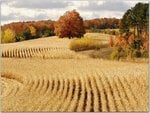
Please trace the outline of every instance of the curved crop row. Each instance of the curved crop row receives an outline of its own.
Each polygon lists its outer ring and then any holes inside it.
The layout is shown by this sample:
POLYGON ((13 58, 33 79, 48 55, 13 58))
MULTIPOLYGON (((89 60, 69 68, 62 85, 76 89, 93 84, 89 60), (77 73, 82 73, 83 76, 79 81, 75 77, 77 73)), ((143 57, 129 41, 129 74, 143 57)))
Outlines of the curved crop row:
MULTIPOLYGON (((49 59, 47 58, 51 59, 55 59, 64 58, 62 59, 68 58, 66 59, 71 58, 76 58, 76 56, 77 56, 75 52, 68 50, 70 49, 64 48, 22 48, 18 49, 14 48, 15 49, 6 49, 2 50, 2 57, 13 58, 38 58, 49 59)), ((77 59, 79 57, 78 55, 77 59)), ((80 56, 81 58, 81 55, 80 56)))
POLYGON ((110 67, 110 61, 105 61, 97 59, 86 59, 78 61, 78 59, 65 59, 67 60, 60 59, 54 60, 24 59, 11 59, 11 62, 6 58, 3 63, 2 74, 2 110, 5 111, 79 111, 83 112, 112 111, 147 111, 148 85, 146 66, 145 64, 138 64, 138 65, 131 63, 121 63, 112 62, 110 67), (24 65, 28 63, 30 65, 24 65), (118 71, 114 70, 118 69, 118 71))

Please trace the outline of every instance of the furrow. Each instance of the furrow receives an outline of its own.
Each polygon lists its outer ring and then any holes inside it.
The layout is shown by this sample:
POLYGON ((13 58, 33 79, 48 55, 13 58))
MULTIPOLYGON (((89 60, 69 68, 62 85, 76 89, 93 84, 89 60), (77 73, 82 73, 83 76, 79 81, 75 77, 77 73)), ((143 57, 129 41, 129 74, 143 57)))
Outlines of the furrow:
POLYGON ((51 111, 56 111, 53 109, 55 105, 58 105, 56 104, 60 101, 58 100, 61 100, 62 94, 64 87, 64 80, 61 78, 60 77, 58 81, 59 81, 58 87, 60 88, 58 88, 54 98, 51 99, 51 106, 48 108, 53 110, 51 111))
POLYGON ((37 89, 35 90, 40 94, 41 94, 41 90, 42 90, 44 86, 44 82, 45 82, 42 76, 39 81, 39 85, 37 89))
POLYGON ((98 84, 97 84, 95 76, 93 76, 92 79, 91 83, 93 83, 92 86, 94 90, 94 111, 95 111, 101 112, 102 110, 102 106, 101 108, 102 104, 101 106, 102 101, 101 103, 101 97, 100 93, 98 89, 98 84))
MULTIPOLYGON (((53 109, 53 111, 57 111, 58 110, 54 109, 56 105, 57 105, 61 102, 60 101, 64 99, 63 97, 64 95, 63 94, 65 90, 65 80, 60 78, 61 82, 61 83, 60 87, 61 85, 59 92, 58 90, 57 99, 55 102, 57 103, 52 105, 54 106, 52 107, 53 109)), ((66 93, 66 92, 65 91, 65 93, 66 93)))
MULTIPOLYGON (((120 98, 120 102, 119 102, 120 104, 119 104, 120 106, 119 106, 119 111, 126 111, 125 104, 124 104, 122 96, 121 96, 121 90, 120 89, 119 86, 117 86, 117 80, 116 77, 113 78, 113 82, 115 85, 118 95, 118 96, 120 98)), ((119 101, 119 100, 118 101, 119 101)))
POLYGON ((53 107, 54 111, 61 111, 61 107, 62 108, 65 101, 66 101, 67 97, 69 94, 68 95, 69 89, 70 84, 69 86, 70 83, 68 79, 64 79, 65 84, 64 85, 64 89, 62 93, 61 100, 59 100, 58 104, 57 104, 53 107))
POLYGON ((85 80, 86 80, 85 84, 86 84, 87 98, 85 111, 88 112, 94 111, 91 109, 93 109, 92 106, 93 102, 92 104, 92 95, 91 91, 92 93, 91 89, 88 78, 86 76, 85 80))
POLYGON ((16 57, 19 58, 19 52, 17 48, 16 51, 16 57))
POLYGON ((94 103, 95 105, 94 100, 94 93, 92 87, 91 79, 88 77, 87 76, 88 83, 91 90, 90 89, 91 97, 91 107, 90 112, 94 112, 94 103))
POLYGON ((45 93, 47 90, 49 86, 49 81, 47 77, 43 76, 43 87, 42 87, 40 92, 41 92, 42 95, 45 94, 45 93))
POLYGON ((85 87, 85 79, 84 78, 80 78, 81 82, 81 88, 79 89, 80 93, 79 91, 79 96, 77 97, 80 97, 79 100, 77 108, 77 112, 84 112, 85 110, 86 105, 87 95, 85 87))
POLYGON ((41 81, 37 78, 38 79, 34 79, 33 82, 33 88, 32 86, 31 91, 34 90, 32 91, 36 91, 38 89, 40 82, 41 81))
POLYGON ((125 77, 122 77, 123 82, 125 86, 124 86, 126 91, 129 93, 127 93, 131 103, 132 108, 133 106, 133 111, 138 110, 138 104, 137 99, 133 92, 131 87, 125 77))
MULTIPOLYGON (((107 76, 107 75, 104 77, 106 81, 106 84, 108 84, 108 87, 110 91, 110 95, 112 96, 112 102, 113 100, 112 104, 114 105, 109 104, 111 105, 109 106, 113 106, 111 111, 118 111, 118 108, 117 103, 115 99, 115 94, 114 93, 116 92, 113 91, 113 87, 112 87, 110 82, 107 76)), ((110 107, 110 108, 111 108, 112 107, 110 107)))
POLYGON ((101 99, 101 110, 105 112, 108 111, 110 111, 109 104, 108 94, 107 93, 103 83, 100 76, 98 75, 97 74, 97 79, 95 79, 97 84, 97 86, 101 96, 100 101, 101 99))
POLYGON ((72 100, 73 94, 75 89, 75 85, 74 80, 72 77, 69 81, 70 82, 69 85, 68 89, 69 88, 68 94, 66 98, 65 103, 64 102, 60 109, 60 111, 67 111, 69 105, 71 100, 72 100))
POLYGON ((19 57, 20 59, 22 55, 21 52, 21 48, 19 48, 18 52, 19 50, 19 57))
POLYGON ((77 111, 78 101, 80 97, 81 93, 80 95, 81 91, 81 83, 80 79, 76 78, 75 81, 75 90, 73 98, 71 102, 70 101, 70 106, 69 106, 67 111, 74 111, 72 112, 77 111))
POLYGON ((119 91, 120 91, 120 95, 122 100, 122 102, 124 105, 125 112, 126 111, 131 111, 132 110, 131 107, 128 96, 127 97, 126 89, 125 91, 124 87, 120 81, 120 78, 122 78, 117 76, 114 78, 114 82, 115 81, 119 91))
POLYGON ((106 77, 108 75, 104 75, 103 71, 101 76, 100 74, 100 78, 104 87, 105 91, 104 94, 105 92, 105 97, 109 97, 106 99, 109 100, 108 103, 108 107, 106 108, 109 108, 109 111, 117 111, 116 104, 114 98, 113 93, 111 89, 111 87, 106 77))
MULTIPOLYGON (((45 103, 46 104, 44 104, 40 107, 41 110, 45 111, 45 109, 49 109, 49 108, 51 105, 51 100, 53 97, 54 99, 58 88, 58 78, 56 77, 54 77, 54 83, 53 81, 54 85, 54 89, 53 87, 52 90, 49 94, 49 97, 45 103)), ((52 83, 52 85, 53 85, 53 84, 52 83)), ((39 108, 38 108, 38 109, 39 109, 39 108)))
POLYGON ((113 91, 115 101, 117 106, 117 111, 125 111, 124 105, 123 104, 122 99, 120 95, 120 91, 119 91, 115 81, 114 82, 114 77, 116 76, 112 76, 111 79, 108 77, 108 80, 112 88, 112 93, 113 91))

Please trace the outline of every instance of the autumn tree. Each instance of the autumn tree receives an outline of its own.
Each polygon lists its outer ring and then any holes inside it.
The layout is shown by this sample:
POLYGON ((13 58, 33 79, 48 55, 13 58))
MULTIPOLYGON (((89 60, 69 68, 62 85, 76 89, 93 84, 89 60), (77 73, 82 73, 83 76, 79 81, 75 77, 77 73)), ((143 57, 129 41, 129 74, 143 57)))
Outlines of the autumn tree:
POLYGON ((35 37, 36 35, 36 31, 35 27, 31 26, 29 26, 30 32, 32 37, 35 37))
POLYGON ((114 18, 94 18, 96 19, 85 20, 84 23, 84 27, 89 30, 90 29, 96 29, 94 30, 99 29, 114 29, 119 28, 119 23, 120 25, 119 21, 120 23, 120 19, 114 18))
POLYGON ((54 25, 55 21, 49 20, 45 20, 41 21, 35 21, 19 22, 13 22, 9 24, 6 24, 2 26, 1 25, 1 29, 4 35, 4 32, 8 29, 13 30, 11 31, 15 32, 15 40, 16 42, 25 40, 37 38, 45 36, 50 36, 55 35, 54 32, 54 25))
POLYGON ((139 57, 148 57, 148 47, 149 43, 148 43, 149 38, 148 34, 149 35, 148 29, 149 19, 148 20, 149 16, 148 3, 137 3, 135 6, 127 10, 123 16, 123 18, 121 20, 121 24, 120 28, 121 34, 121 38, 116 38, 116 44, 118 48, 122 48, 122 49, 126 56, 130 58, 139 57))
POLYGON ((79 37, 79 38, 83 36, 85 32, 85 30, 83 24, 83 20, 81 16, 80 16, 78 12, 75 11, 77 10, 73 10, 71 11, 67 11, 64 15, 60 17, 58 21, 56 22, 55 27, 55 31, 56 35, 57 35, 61 38, 65 37, 69 37, 69 39, 75 37, 79 37))
POLYGON ((109 43, 110 47, 113 47, 114 45, 114 40, 112 36, 110 36, 109 43))
POLYGON ((12 30, 8 28, 9 29, 7 29, 3 32, 2 39, 2 43, 10 43, 15 41, 15 32, 12 30))

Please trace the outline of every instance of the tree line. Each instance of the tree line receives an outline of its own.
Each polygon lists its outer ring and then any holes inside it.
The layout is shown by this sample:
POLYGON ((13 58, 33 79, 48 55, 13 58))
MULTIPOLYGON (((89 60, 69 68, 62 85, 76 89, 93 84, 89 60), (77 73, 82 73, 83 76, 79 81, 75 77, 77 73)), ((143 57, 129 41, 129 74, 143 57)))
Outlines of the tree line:
POLYGON ((95 18, 97 19, 85 20, 84 23, 85 29, 114 29, 119 28, 121 20, 122 19, 112 18, 95 18))
POLYGON ((16 42, 19 41, 33 39, 41 37, 51 36, 55 35, 54 30, 54 21, 48 20, 46 21, 40 21, 34 22, 36 21, 22 22, 16 22, 4 25, 1 27, 2 33, 2 43, 16 42))
POLYGON ((16 42, 26 40, 33 39, 41 37, 45 37, 49 36, 58 35, 60 38, 67 37, 71 38, 76 37, 82 37, 87 30, 94 32, 99 29, 108 29, 119 28, 119 26, 120 20, 115 18, 100 18, 88 20, 84 20, 76 10, 71 10, 73 11, 67 11, 64 15, 60 17, 58 21, 47 20, 39 21, 18 22, 14 22, 9 24, 4 25, 1 27, 2 31, 2 43, 16 42))

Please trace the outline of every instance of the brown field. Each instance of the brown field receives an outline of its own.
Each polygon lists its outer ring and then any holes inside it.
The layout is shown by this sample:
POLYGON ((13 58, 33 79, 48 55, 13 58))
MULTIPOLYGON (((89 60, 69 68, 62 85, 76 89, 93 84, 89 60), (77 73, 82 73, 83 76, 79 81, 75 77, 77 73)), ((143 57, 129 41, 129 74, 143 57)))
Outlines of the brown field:
POLYGON ((51 37, 49 38, 43 38, 32 40, 15 43, 6 44, 2 44, 2 107, 2 111, 148 111, 148 63, 137 63, 114 61, 99 59, 95 59, 87 57, 83 54, 79 54, 70 50, 69 51, 69 47, 70 39, 59 39, 56 37, 51 37))

